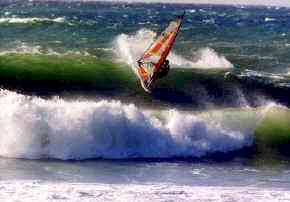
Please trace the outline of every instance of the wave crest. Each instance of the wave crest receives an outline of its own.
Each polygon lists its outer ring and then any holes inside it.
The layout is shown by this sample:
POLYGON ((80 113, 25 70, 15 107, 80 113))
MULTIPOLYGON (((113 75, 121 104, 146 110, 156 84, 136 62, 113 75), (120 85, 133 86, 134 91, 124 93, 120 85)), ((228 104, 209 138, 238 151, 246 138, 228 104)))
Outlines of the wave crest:
MULTIPOLYGON (((126 63, 134 67, 136 65, 136 61, 140 58, 143 53, 154 40, 157 34, 151 30, 145 29, 141 29, 133 35, 122 34, 116 37, 115 46, 116 53, 119 57, 121 61, 126 63)), ((184 58, 184 57, 172 52, 168 57, 173 67, 192 68, 199 68, 203 69, 216 68, 232 68, 233 66, 225 57, 220 55, 210 48, 203 48, 194 53, 193 54, 193 60, 189 60, 184 58)))
POLYGON ((21 95, 10 91, 2 90, 0 93, 0 105, 1 109, 0 116, 0 155, 5 157, 34 158, 77 159, 100 158, 160 158, 183 157, 200 157, 217 152, 228 152, 233 150, 240 149, 252 143, 252 134, 246 134, 242 132, 224 128, 218 124, 208 122, 196 116, 173 110, 161 112, 157 117, 153 112, 141 110, 134 105, 125 105, 117 101, 81 102, 79 101, 69 102, 56 98, 53 100, 45 100, 38 98, 21 95))
POLYGON ((0 18, 0 24, 6 23, 11 24, 26 24, 31 23, 48 22, 63 23, 65 22, 65 18, 64 17, 50 18, 40 18, 34 17, 28 18, 30 17, 25 18, 17 17, 3 17, 5 18, 0 18))
POLYGON ((71 55, 90 56, 94 56, 86 51, 75 51, 71 50, 69 51, 65 50, 61 51, 55 51, 54 49, 50 48, 45 48, 39 45, 30 45, 24 42, 17 42, 10 48, 0 48, 0 56, 12 54, 20 54, 39 55, 49 55, 60 56, 71 55))

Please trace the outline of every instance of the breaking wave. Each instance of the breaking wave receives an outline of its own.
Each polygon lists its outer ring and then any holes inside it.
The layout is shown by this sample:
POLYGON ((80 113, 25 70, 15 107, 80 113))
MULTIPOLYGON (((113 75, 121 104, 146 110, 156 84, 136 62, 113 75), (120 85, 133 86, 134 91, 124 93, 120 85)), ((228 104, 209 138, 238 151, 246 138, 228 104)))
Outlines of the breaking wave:
POLYGON ((257 83, 259 83, 265 85, 270 85, 279 88, 283 88, 289 90, 290 88, 289 75, 285 74, 277 74, 260 71, 257 71, 245 69, 245 70, 238 73, 234 73, 234 77, 235 75, 238 79, 249 82, 250 81, 257 83))
POLYGON ((46 22, 50 22, 61 23, 65 22, 65 18, 64 17, 52 18, 44 18, 30 17, 25 18, 17 17, 2 17, 4 18, 0 18, 0 24, 6 23, 7 24, 24 24, 33 23, 46 22))
POLYGON ((160 158, 183 157, 200 157, 217 152, 227 152, 240 149, 253 143, 253 135, 250 131, 245 132, 238 130, 228 129, 221 124, 208 121, 198 116, 174 110, 153 112, 142 110, 134 105, 126 105, 116 101, 101 101, 97 102, 85 101, 76 101, 70 102, 57 98, 49 100, 19 94, 3 89, 0 93, 0 105, 1 109, 0 116, 0 155, 6 157, 37 159, 42 158, 70 159, 107 158, 111 159, 120 158, 160 158))
MULTIPOLYGON (((116 44, 115 50, 121 61, 133 66, 135 65, 135 61, 137 61, 143 53, 153 41, 156 36, 156 33, 150 30, 146 29, 140 29, 136 34, 132 35, 122 34, 117 36, 115 44, 116 44)), ((192 68, 208 69, 211 68, 232 68, 233 66, 225 57, 218 54, 213 49, 206 47, 208 48, 203 48, 192 54, 193 56, 191 61, 173 52, 169 55, 169 59, 173 67, 192 68)))
POLYGON ((45 48, 39 45, 31 45, 24 42, 17 42, 10 48, 1 48, 0 46, 0 56, 3 56, 11 54, 19 54, 38 55, 47 55, 60 56, 71 55, 90 56, 94 56, 85 51, 75 51, 71 50, 57 51, 51 48, 45 48))

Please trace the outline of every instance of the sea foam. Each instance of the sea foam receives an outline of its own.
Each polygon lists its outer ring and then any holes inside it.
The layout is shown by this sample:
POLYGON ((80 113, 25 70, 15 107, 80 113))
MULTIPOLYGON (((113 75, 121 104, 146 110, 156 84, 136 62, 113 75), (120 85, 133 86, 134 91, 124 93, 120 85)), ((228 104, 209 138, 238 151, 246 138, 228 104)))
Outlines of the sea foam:
POLYGON ((0 18, 0 25, 1 23, 18 24, 25 24, 30 23, 45 22, 49 22, 62 23, 66 20, 65 19, 64 17, 52 18, 40 18, 34 17, 28 18, 30 17, 25 18, 17 17, 3 17, 5 18, 0 18))
POLYGON ((251 132, 225 128, 221 123, 215 123, 191 114, 174 110, 159 111, 153 112, 143 110, 132 104, 127 105, 120 102, 103 100, 98 102, 86 101, 76 101, 70 102, 57 98, 49 100, 19 94, 3 89, 0 93, 0 156, 7 157, 35 159, 43 158, 64 159, 79 159, 102 158, 114 159, 127 158, 160 158, 183 157, 200 157, 217 152, 228 152, 239 149, 252 144, 253 136, 251 132))
POLYGON ((63 56, 72 55, 87 56, 94 57, 93 55, 84 50, 77 50, 79 51, 73 50, 67 50, 57 51, 52 48, 43 47, 39 45, 32 45, 24 42, 16 41, 18 42, 14 42, 14 44, 10 45, 12 47, 6 48, 1 48, 0 46, 0 56, 3 56, 13 54, 19 54, 38 55, 44 55, 63 56))
POLYGON ((21 180, 4 181, 2 180, 0 184, 2 188, 1 193, 1 200, 6 201, 12 198, 23 201, 127 201, 129 202, 134 201, 138 198, 145 202, 158 201, 183 201, 187 202, 196 201, 226 201, 226 199, 230 199, 232 201, 254 201, 263 202, 284 201, 288 201, 290 195, 290 191, 284 188, 270 187, 265 187, 261 188, 253 186, 236 186, 232 187, 228 186, 197 186, 181 185, 162 183, 145 183, 141 184, 133 183, 124 184, 100 183, 85 183, 57 182, 51 181, 47 182, 26 180, 19 181, 21 180))
MULTIPOLYGON (((122 61, 132 66, 135 66, 137 61, 148 47, 151 43, 152 44, 157 35, 156 33, 150 30, 146 29, 141 29, 136 33, 132 35, 122 34, 117 37, 114 43, 115 47, 116 53, 120 59, 122 61)), ((214 50, 210 48, 206 47, 192 53, 192 60, 189 60, 184 57, 173 52, 167 56, 171 63, 172 67, 193 68, 209 69, 212 68, 232 68, 233 66, 225 57, 220 55, 214 50)))

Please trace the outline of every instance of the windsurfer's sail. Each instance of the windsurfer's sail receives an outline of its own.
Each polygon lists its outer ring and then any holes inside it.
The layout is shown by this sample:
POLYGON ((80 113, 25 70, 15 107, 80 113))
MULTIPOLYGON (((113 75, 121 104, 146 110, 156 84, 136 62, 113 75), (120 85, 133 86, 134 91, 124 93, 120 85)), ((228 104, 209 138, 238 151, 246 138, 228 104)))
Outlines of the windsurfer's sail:
POLYGON ((141 82, 142 85, 145 90, 149 91, 150 86, 152 83, 156 78, 156 74, 161 65, 163 64, 171 50, 180 29, 184 15, 184 14, 180 16, 179 16, 174 20, 170 22, 169 26, 166 29, 157 39, 145 52, 142 56, 137 62, 138 62, 138 72, 141 82))

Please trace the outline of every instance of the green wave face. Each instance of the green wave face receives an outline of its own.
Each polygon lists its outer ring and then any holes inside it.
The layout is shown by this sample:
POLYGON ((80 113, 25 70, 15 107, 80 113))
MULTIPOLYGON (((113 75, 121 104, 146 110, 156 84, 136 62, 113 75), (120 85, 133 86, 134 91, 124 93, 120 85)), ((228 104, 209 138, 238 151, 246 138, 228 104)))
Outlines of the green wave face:
POLYGON ((107 96, 121 100, 154 107, 164 107, 173 106, 179 108, 206 108, 214 106, 231 107, 236 106, 255 105, 259 105, 260 101, 259 95, 260 89, 251 88, 249 91, 247 86, 234 79, 225 79, 226 70, 213 69, 209 70, 177 68, 172 68, 166 77, 156 81, 151 94, 144 92, 137 77, 130 66, 122 63, 114 62, 106 57, 99 56, 95 57, 78 54, 48 55, 50 54, 27 54, 11 53, 4 55, 0 55, 0 85, 5 88, 26 93, 31 93, 41 95, 56 95, 69 94, 74 96, 87 97, 98 97, 107 96))
POLYGON ((290 111, 288 108, 282 107, 284 108, 273 108, 268 112, 263 120, 255 132, 255 142, 260 152, 271 152, 274 150, 276 150, 281 153, 286 155, 290 155, 290 149, 289 151, 290 141, 290 111))
POLYGON ((289 149, 290 145, 290 109, 273 103, 270 103, 263 106, 255 108, 247 107, 234 108, 210 110, 207 110, 197 115, 208 122, 215 122, 228 129, 234 131, 239 131, 243 134, 251 134, 253 138, 253 144, 251 146, 251 151, 249 156, 253 161, 251 162, 258 165, 268 164, 272 164, 279 163, 281 159, 289 161, 290 151, 289 149))
MULTIPOLYGON (((151 94, 145 93, 141 86, 137 77, 129 66, 121 63, 115 63, 108 59, 97 59, 97 57, 77 55, 63 55, 59 56, 55 55, 33 54, 9 54, 0 56, 0 82, 3 87, 14 90, 40 94, 59 94, 63 92, 68 92, 75 93, 75 91, 80 91, 82 95, 93 93, 95 95, 103 95, 103 94, 122 97, 133 102, 137 102, 146 103, 153 106, 158 105, 176 104, 180 106, 204 106, 209 102, 222 102, 220 95, 223 95, 235 93, 233 87, 234 83, 229 84, 223 77, 224 71, 220 70, 204 71, 206 70, 180 69, 172 69, 167 77, 157 81, 151 94), (211 94, 216 96, 212 98, 211 94)), ((227 97, 231 99, 232 95, 227 97)))
POLYGON ((54 91, 70 89, 91 89, 108 91, 109 90, 116 90, 121 88, 125 90, 131 86, 135 86, 136 80, 134 75, 130 70, 129 72, 127 66, 103 60, 96 60, 96 58, 88 56, 78 56, 74 55, 62 56, 32 55, 23 55, 9 54, 11 55, 0 56, 0 75, 1 81, 8 85, 19 87, 28 90, 30 89, 43 91, 48 90, 54 91))

